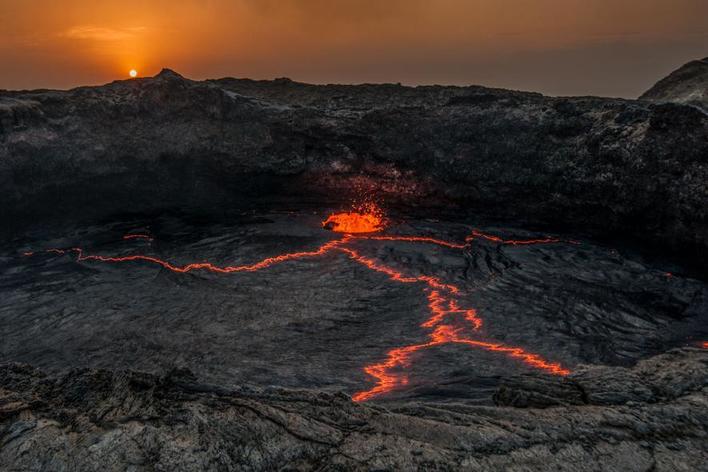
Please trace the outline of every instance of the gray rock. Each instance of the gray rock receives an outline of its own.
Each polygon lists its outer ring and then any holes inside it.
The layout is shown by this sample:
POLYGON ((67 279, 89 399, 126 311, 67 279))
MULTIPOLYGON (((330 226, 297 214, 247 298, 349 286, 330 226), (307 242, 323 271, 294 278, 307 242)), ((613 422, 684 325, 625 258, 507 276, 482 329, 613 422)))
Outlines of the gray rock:
POLYGON ((565 386, 549 389, 546 382, 529 375, 517 391, 535 392, 540 385, 545 395, 556 395, 563 405, 547 408, 482 407, 451 404, 391 403, 386 408, 352 403, 346 395, 278 389, 226 388, 201 383, 189 372, 177 371, 162 377, 128 371, 76 370, 58 377, 48 377, 27 365, 11 364, 0 367, 0 459, 1 469, 37 471, 144 470, 392 470, 413 469, 438 470, 704 470, 708 459, 708 351, 683 348, 642 361, 635 368, 591 368, 569 380, 588 392, 580 402, 576 389, 565 386), (654 393, 649 397, 633 393, 637 381, 654 393), (616 394, 623 398, 607 401, 616 394))

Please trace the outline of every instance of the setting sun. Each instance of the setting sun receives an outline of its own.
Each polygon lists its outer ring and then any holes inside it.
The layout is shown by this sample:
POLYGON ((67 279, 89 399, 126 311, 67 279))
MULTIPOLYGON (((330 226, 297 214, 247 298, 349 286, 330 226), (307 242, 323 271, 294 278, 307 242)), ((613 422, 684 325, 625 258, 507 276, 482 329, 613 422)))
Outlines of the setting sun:
POLYGON ((129 72, 130 77, 133 78, 137 77, 137 71, 135 69, 131 69, 129 72))

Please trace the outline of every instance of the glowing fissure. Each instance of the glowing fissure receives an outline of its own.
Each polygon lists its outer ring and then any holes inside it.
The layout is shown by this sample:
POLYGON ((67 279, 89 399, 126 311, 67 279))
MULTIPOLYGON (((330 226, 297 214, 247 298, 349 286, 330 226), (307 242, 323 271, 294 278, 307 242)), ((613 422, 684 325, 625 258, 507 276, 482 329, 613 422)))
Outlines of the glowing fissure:
POLYGON ((429 336, 430 342, 405 346, 392 349, 388 353, 385 361, 367 366, 363 369, 367 374, 376 379, 376 385, 370 389, 355 393, 352 397, 353 401, 361 402, 392 391, 401 386, 407 384, 408 380, 406 376, 398 375, 392 372, 396 367, 408 367, 411 363, 410 358, 415 352, 432 347, 456 343, 479 348, 490 351, 503 353, 526 364, 551 374, 564 376, 570 374, 570 370, 564 368, 558 363, 551 363, 544 360, 539 355, 528 352, 519 347, 474 340, 460 336, 457 331, 448 325, 442 325, 435 329, 429 336))
POLYGON ((403 283, 414 283, 421 282, 426 284, 432 288, 447 290, 453 293, 458 293, 459 289, 453 285, 444 283, 435 277, 427 276, 414 276, 416 277, 407 276, 387 266, 385 266, 372 259, 362 256, 359 252, 347 247, 338 247, 337 249, 346 253, 354 260, 374 271, 384 273, 392 280, 403 283))
POLYGON ((351 398, 357 402, 365 401, 407 384, 408 380, 407 376, 398 374, 393 371, 398 367, 409 367, 412 354, 418 351, 440 345, 455 343, 502 353, 519 360, 528 366, 542 370, 555 375, 567 375, 571 372, 559 364, 546 361, 538 355, 527 351, 519 347, 472 339, 461 334, 465 327, 456 327, 450 323, 465 321, 469 324, 472 331, 480 331, 483 322, 474 309, 461 309, 453 296, 462 292, 457 286, 440 282, 437 278, 426 276, 408 277, 393 269, 362 256, 356 251, 346 247, 339 247, 338 250, 345 252, 354 260, 372 270, 386 274, 393 281, 404 283, 413 283, 418 282, 427 284, 430 316, 420 327, 434 329, 428 336, 429 342, 394 348, 388 352, 385 361, 368 365, 363 370, 377 382, 371 389, 355 393, 351 398))
POLYGON ((116 263, 142 261, 156 264, 171 271, 179 273, 187 273, 192 271, 201 270, 224 274, 240 272, 254 272, 276 264, 292 260, 319 256, 328 252, 350 239, 346 237, 331 241, 313 251, 289 253, 267 258, 253 264, 234 266, 218 266, 208 262, 194 263, 178 266, 157 257, 142 255, 118 256, 108 256, 85 254, 82 248, 58 249, 49 249, 45 252, 55 253, 60 255, 72 252, 77 255, 77 261, 95 261, 116 263))
MULTIPOLYGON (((420 326, 431 330, 427 342, 394 348, 388 351, 385 360, 365 366, 363 371, 375 380, 374 386, 367 390, 356 393, 352 397, 354 401, 365 401, 407 384, 407 376, 394 372, 398 369, 410 366, 412 355, 417 351, 446 344, 460 344, 500 353, 519 360, 529 366, 556 375, 566 375, 571 372, 559 364, 546 361, 538 355, 519 347, 473 339, 463 332, 477 332, 484 326, 475 309, 460 307, 457 297, 462 293, 458 286, 444 282, 436 277, 424 275, 410 276, 363 255, 348 245, 355 240, 400 241, 430 243, 453 249, 463 249, 476 238, 482 238, 499 244, 522 245, 562 242, 554 238, 530 240, 505 240, 496 236, 485 234, 475 230, 465 239, 465 244, 453 243, 430 237, 416 236, 354 235, 347 233, 342 238, 330 241, 311 251, 288 253, 266 258, 253 264, 233 266, 220 266, 207 262, 177 265, 153 256, 144 255, 110 256, 86 254, 82 248, 48 249, 44 252, 59 254, 75 253, 78 261, 95 261, 108 263, 141 262, 153 263, 173 272, 180 273, 203 270, 221 274, 244 272, 254 272, 281 263, 294 260, 321 256, 335 250, 344 253, 352 260, 373 271, 386 275, 390 280, 401 283, 424 285, 428 302, 429 316, 420 326)), ((148 235, 135 233, 125 235, 123 239, 153 239, 148 235)), ((24 252, 24 256, 33 256, 35 252, 24 252)))
POLYGON ((524 240, 506 240, 497 236, 486 234, 476 230, 472 230, 471 234, 466 238, 466 242, 470 243, 476 239, 483 239, 500 244, 513 245, 529 245, 544 244, 566 242, 573 244, 577 244, 577 241, 565 241, 555 238, 532 239, 524 240))
POLYGON ((126 234, 121 238, 124 240, 133 240, 140 239, 148 241, 153 241, 153 239, 150 235, 141 233, 128 233, 130 234, 126 234))
POLYGON ((452 315, 459 315, 470 323, 475 330, 481 329, 483 323, 482 319, 478 317, 475 309, 461 309, 455 300, 447 297, 435 290, 431 290, 428 294, 429 306, 432 316, 420 326, 422 327, 431 328, 442 322, 446 318, 452 315))
POLYGON ((359 239, 374 240, 387 241, 408 242, 429 243, 454 249, 464 249, 467 245, 442 240, 430 237, 408 236, 392 236, 388 235, 380 236, 360 236, 358 234, 355 238, 359 239))

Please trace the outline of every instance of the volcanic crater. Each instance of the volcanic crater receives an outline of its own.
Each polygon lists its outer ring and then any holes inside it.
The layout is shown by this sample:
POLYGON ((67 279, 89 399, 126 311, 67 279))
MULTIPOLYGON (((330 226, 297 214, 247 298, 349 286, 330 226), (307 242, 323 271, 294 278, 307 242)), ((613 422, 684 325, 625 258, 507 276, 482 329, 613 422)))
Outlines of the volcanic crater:
POLYGON ((356 401, 425 398, 489 403, 501 377, 533 371, 565 377, 580 363, 626 366, 671 347, 698 342, 695 332, 706 328, 708 288, 698 280, 671 273, 638 257, 588 241, 506 228, 478 228, 465 223, 405 218, 382 229, 376 216, 353 211, 329 216, 295 213, 275 213, 235 219, 229 224, 195 225, 176 217, 116 222, 112 224, 76 228, 59 238, 37 239, 23 249, 21 256, 5 258, 2 285, 5 289, 3 356, 49 369, 122 366, 157 373, 183 366, 201 373, 207 381, 348 391, 356 401), (338 233, 322 228, 338 218, 352 220, 338 233), (361 221, 374 224, 369 231, 350 232, 361 221))
POLYGON ((285 80, 266 82, 231 79, 195 82, 167 69, 155 77, 69 90, 0 93, 0 182, 4 193, 0 272, 0 422, 0 464, 76 464, 87 471, 108 457, 108 448, 147 467, 191 468, 180 461, 186 453, 196 464, 267 470, 278 464, 294 468, 478 468, 528 466, 530 457, 539 464, 565 465, 559 449, 591 468, 612 457, 690 467, 705 462, 708 316, 706 193, 708 115, 690 104, 593 98, 560 98, 477 87, 313 86, 285 80), (177 437, 191 444, 186 452, 154 456, 177 437), (111 447, 75 456, 88 438, 111 447), (23 446, 38 441, 45 451, 22 457, 23 446), (226 456, 205 445, 216 440, 226 456))

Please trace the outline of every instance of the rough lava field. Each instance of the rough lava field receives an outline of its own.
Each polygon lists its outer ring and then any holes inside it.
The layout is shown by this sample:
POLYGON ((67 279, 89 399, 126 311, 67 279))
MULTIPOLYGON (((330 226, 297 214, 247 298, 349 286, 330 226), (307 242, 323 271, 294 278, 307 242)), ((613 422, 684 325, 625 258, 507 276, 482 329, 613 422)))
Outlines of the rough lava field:
POLYGON ((0 92, 0 174, 4 195, 0 270, 0 469, 15 470, 460 470, 704 470, 708 460, 708 280, 704 264, 708 239, 705 180, 708 119, 700 107, 667 99, 682 74, 666 82, 661 103, 593 98, 556 98, 476 87, 312 86, 284 81, 258 82, 229 79, 196 83, 166 70, 157 77, 69 91, 0 92), (369 204, 352 206, 353 196, 364 192, 369 204))
POLYGON ((34 241, 13 257, 3 259, 3 356, 50 370, 78 367, 127 368, 156 373, 187 367, 209 382, 322 389, 350 393, 356 400, 425 399, 490 404, 501 377, 533 371, 564 376, 580 363, 625 366, 671 347, 697 345, 708 333, 708 287, 700 281, 671 273, 611 248, 558 236, 495 228, 481 230, 464 224, 429 220, 394 223, 381 232, 340 234, 322 228, 322 215, 287 213, 244 217, 227 225, 195 226, 176 217, 79 228, 58 238, 34 241))

